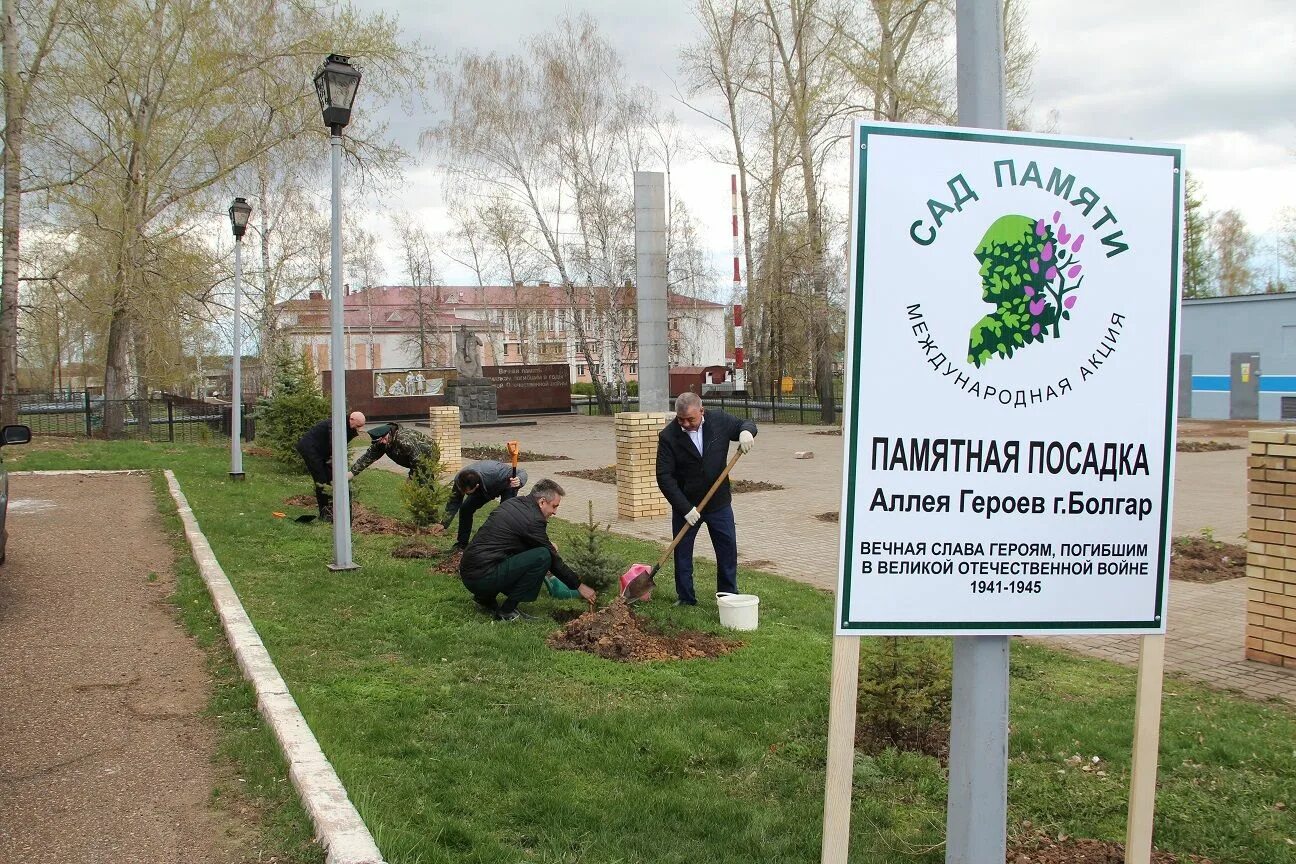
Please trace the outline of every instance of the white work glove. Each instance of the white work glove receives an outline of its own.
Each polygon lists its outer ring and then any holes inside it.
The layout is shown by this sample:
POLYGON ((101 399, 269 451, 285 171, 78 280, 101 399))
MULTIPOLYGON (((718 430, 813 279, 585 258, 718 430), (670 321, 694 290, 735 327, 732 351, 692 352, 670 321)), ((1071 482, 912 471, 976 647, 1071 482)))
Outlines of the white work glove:
POLYGON ((745 454, 751 450, 754 440, 754 436, 750 431, 742 430, 739 435, 738 446, 740 453, 745 454))
POLYGON ((701 515, 695 506, 684 517, 687 522, 690 526, 696 526, 700 520, 701 515))

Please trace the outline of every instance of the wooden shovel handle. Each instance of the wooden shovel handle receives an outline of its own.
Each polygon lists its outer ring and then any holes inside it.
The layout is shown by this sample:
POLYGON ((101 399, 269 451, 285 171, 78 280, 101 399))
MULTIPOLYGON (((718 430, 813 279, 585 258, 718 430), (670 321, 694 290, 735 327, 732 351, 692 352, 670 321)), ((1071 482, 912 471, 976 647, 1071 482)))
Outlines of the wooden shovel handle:
MULTIPOLYGON (((696 508, 700 512, 712 498, 714 494, 725 480, 734 466, 742 455, 742 449, 738 449, 729 461, 722 472, 712 485, 696 508)), ((675 536, 653 569, 654 574, 663 565, 686 534, 693 526, 689 525, 686 519, 685 524, 675 536)))

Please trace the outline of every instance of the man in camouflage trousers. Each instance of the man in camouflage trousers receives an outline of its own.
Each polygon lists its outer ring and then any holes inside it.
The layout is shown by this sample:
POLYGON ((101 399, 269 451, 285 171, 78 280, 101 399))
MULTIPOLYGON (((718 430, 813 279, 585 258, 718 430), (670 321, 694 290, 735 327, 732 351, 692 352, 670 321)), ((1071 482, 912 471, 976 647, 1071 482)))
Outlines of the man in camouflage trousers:
POLYGON ((421 473, 423 464, 434 464, 439 458, 438 448, 432 440, 412 428, 406 428, 396 423, 385 423, 367 430, 372 442, 368 449, 353 463, 348 474, 349 478, 361 472, 375 461, 385 455, 397 464, 408 470, 410 478, 419 483, 435 481, 435 477, 422 478, 421 473))

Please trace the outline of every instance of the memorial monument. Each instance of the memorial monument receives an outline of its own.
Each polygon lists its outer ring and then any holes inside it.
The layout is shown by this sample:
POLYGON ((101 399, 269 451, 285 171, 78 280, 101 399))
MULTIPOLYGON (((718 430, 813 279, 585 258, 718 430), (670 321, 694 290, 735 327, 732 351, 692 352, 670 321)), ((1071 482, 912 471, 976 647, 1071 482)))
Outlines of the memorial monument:
POLYGON ((466 324, 461 324, 456 335, 455 362, 457 377, 446 385, 447 404, 455 404, 460 408, 461 422, 465 424, 492 422, 498 420, 496 390, 492 381, 483 376, 480 354, 483 342, 466 324))

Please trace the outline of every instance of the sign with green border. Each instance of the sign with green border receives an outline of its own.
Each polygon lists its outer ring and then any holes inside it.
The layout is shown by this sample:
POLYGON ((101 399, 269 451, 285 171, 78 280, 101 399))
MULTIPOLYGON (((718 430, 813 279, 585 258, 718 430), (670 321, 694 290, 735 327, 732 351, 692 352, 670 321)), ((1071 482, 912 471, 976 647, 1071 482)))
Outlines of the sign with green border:
POLYGON ((838 635, 873 634, 1164 633, 1174 446, 1183 152, 1174 146, 959 129, 859 123, 853 135, 841 552, 836 625, 838 635))

